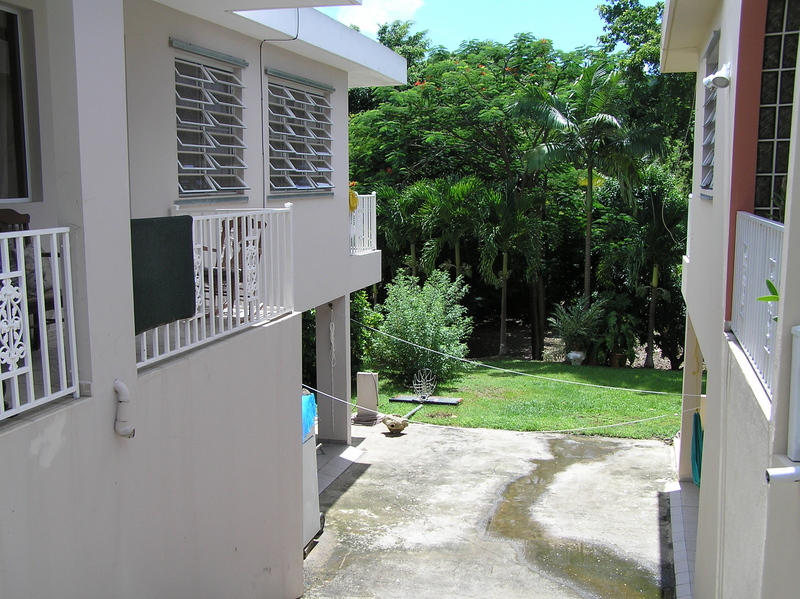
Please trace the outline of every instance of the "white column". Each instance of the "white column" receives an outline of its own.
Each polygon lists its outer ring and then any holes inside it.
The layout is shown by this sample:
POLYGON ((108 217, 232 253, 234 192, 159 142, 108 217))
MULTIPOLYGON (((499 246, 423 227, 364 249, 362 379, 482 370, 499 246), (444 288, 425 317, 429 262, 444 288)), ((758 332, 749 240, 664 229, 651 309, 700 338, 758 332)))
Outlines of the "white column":
POLYGON ((351 443, 351 406, 349 402, 351 394, 350 367, 350 342, 349 297, 344 296, 317 307, 316 312, 317 389, 349 403, 343 403, 321 393, 317 394, 319 423, 318 434, 320 440, 347 444, 351 443))
POLYGON ((130 226, 123 7, 121 0, 48 1, 47 32, 49 44, 48 59, 51 77, 46 102, 52 113, 52 138, 44 140, 43 146, 51 146, 56 185, 44 189, 44 201, 58 204, 58 222, 71 228, 76 300, 76 315, 79 367, 81 379, 92 383, 93 394, 113 397, 112 385, 115 378, 131 383, 136 375, 134 346, 130 241, 130 226))

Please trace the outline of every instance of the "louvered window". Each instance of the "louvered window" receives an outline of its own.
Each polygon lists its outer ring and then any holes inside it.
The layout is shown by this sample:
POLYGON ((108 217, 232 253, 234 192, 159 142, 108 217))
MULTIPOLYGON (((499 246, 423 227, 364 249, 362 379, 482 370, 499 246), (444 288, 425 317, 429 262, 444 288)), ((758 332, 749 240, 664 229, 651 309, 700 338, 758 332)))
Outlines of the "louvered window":
POLYGON ((331 130, 332 124, 330 94, 305 91, 291 84, 284 84, 279 81, 270 81, 268 85, 269 153, 270 172, 269 181, 271 193, 304 191, 327 191, 332 189, 331 143, 332 139, 331 130))
MULTIPOLYGON (((700 185, 701 189, 700 196, 704 199, 713 199, 711 192, 713 190, 715 149, 717 96, 717 89, 714 87, 705 89, 703 111, 703 134, 701 153, 701 180, 700 185)), ((715 35, 705 54, 706 76, 715 73, 718 68, 718 35, 715 35)))
POLYGON ((241 193, 250 187, 244 182, 244 174, 247 167, 243 159, 244 142, 242 133, 245 128, 243 120, 244 105, 241 98, 243 86, 238 76, 232 71, 183 59, 175 59, 175 74, 178 172, 178 185, 180 196, 187 197, 202 195, 227 195, 241 193))

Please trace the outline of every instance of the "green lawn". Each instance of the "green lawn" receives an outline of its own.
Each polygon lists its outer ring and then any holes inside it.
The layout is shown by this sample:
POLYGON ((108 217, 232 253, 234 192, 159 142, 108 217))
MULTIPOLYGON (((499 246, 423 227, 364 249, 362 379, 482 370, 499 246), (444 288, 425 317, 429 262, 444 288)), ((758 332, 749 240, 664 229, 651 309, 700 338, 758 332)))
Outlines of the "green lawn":
MULTIPOLYGON (((604 367, 577 367, 561 364, 508 359, 488 362, 491 366, 559 380, 550 381, 479 367, 472 368, 459 382, 437 386, 435 394, 464 398, 459 406, 425 406, 412 417, 413 421, 464 427, 487 428, 526 431, 558 431, 623 423, 661 416, 665 417, 636 424, 588 430, 575 434, 583 434, 635 438, 672 439, 679 429, 681 404, 681 372, 638 369, 612 369, 604 367), (662 395, 568 384, 562 380, 612 387, 669 392, 674 395, 662 395)), ((411 411, 416 405, 388 401, 391 396, 412 393, 410 389, 380 380, 379 407, 380 412, 404 415, 411 411)))

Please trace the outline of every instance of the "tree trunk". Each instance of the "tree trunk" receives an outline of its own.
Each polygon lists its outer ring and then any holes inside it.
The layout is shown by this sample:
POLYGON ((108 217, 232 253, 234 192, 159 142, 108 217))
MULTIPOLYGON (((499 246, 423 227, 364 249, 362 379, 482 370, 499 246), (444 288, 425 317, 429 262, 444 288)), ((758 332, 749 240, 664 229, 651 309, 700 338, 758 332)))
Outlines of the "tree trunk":
POLYGON ((456 241, 455 246, 455 269, 456 277, 459 277, 461 274, 461 260, 460 245, 459 241, 456 241))
POLYGON ((530 322, 531 344, 531 359, 541 361, 543 357, 545 330, 544 305, 544 285, 541 277, 537 277, 530 285, 530 322))
POLYGON ((586 194, 585 203, 586 201, 586 220, 585 243, 584 274, 584 282, 583 297, 588 303, 591 293, 591 260, 592 238, 592 223, 593 201, 593 169, 590 164, 587 169, 588 175, 586 194))
POLYGON ((657 264, 653 266, 653 271, 651 283, 650 298, 647 331, 647 342, 646 355, 644 365, 645 368, 654 368, 654 334, 657 296, 659 273, 659 268, 657 264))
POLYGON ((501 277, 502 284, 501 299, 500 332, 500 344, 498 354, 500 356, 506 355, 507 351, 507 347, 506 343, 507 339, 507 326, 506 322, 507 318, 507 292, 508 270, 508 252, 503 251, 503 267, 501 277))
POLYGON ((417 263, 416 250, 416 246, 413 241, 410 246, 411 273, 413 277, 417 277, 417 263))

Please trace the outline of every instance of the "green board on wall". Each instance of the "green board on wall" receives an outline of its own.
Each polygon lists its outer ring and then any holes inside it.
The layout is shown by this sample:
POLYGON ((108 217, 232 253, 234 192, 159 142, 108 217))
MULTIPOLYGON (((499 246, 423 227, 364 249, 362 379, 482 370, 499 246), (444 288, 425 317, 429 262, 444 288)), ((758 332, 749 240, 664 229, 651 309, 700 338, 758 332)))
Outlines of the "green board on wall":
POLYGON ((136 334, 177 320, 194 317, 196 309, 193 250, 192 217, 187 215, 172 217, 131 219, 131 237, 135 328, 136 334))

